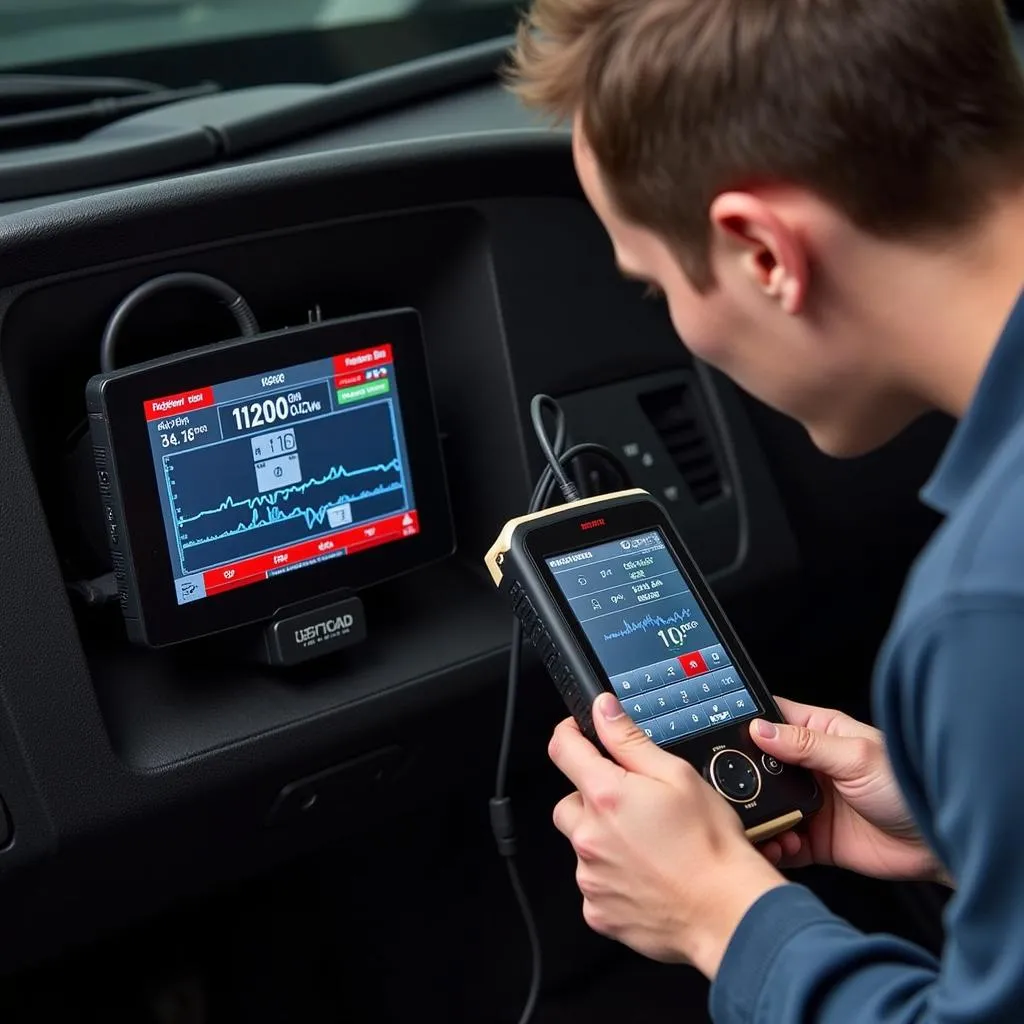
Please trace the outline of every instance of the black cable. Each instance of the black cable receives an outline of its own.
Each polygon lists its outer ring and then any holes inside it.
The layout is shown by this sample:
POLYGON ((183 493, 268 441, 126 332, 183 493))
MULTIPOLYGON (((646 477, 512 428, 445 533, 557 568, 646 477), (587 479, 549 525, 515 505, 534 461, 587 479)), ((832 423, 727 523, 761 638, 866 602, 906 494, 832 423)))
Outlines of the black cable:
MULTIPOLYGON (((240 293, 220 279, 198 272, 174 272, 152 278, 142 283, 121 300, 106 324, 100 345, 100 369, 105 374, 117 369, 116 350, 122 328, 127 318, 140 304, 153 295, 166 289, 178 287, 198 288, 212 294, 222 302, 234 319, 242 337, 254 337, 260 333, 258 321, 249 305, 240 293)), ((76 580, 66 582, 67 589, 90 606, 100 605, 118 600, 118 590, 112 574, 108 573, 93 580, 76 580)), ((68 445, 76 443, 88 432, 88 423, 84 420, 77 425, 68 438, 68 445)))
MULTIPOLYGON (((584 442, 574 446, 559 456, 559 460, 563 466, 568 466, 584 455, 590 455, 599 457, 612 467, 619 479, 622 487, 627 487, 630 483, 629 473, 624 463, 607 447, 593 442, 584 442)), ((538 489, 543 488, 540 500, 533 511, 549 507, 556 488, 556 481, 550 467, 546 467, 538 484, 538 489)))
POLYGON ((558 405, 550 396, 539 394, 532 399, 530 408, 532 423, 537 440, 562 493, 567 503, 579 499, 578 490, 568 478, 561 464, 557 447, 559 436, 564 439, 565 427, 564 415, 558 405), (547 407, 555 413, 558 426, 555 445, 549 440, 543 420, 544 411, 547 407))
POLYGON ((70 592, 80 597, 87 606, 98 606, 118 600, 119 592, 115 574, 111 572, 91 580, 81 580, 68 583, 67 587, 70 592))
MULTIPOLYGON (((497 768, 494 795, 490 802, 491 823, 499 851, 505 861, 513 891, 523 919, 531 952, 530 987, 517 1024, 529 1024, 535 1012, 539 998, 543 971, 541 946, 535 918, 514 859, 517 851, 515 828, 510 799, 506 794, 522 649, 522 626, 518 618, 513 618, 504 718, 497 768)), ((553 489, 554 476, 547 466, 534 490, 529 506, 529 512, 537 511, 553 489)), ((556 420, 556 438, 553 446, 547 445, 555 458, 565 442, 565 419, 559 408, 556 420)))
POLYGON ((539 935, 527 894, 523 886, 514 857, 506 856, 505 861, 511 885, 521 912, 528 935, 531 954, 530 987, 527 999, 521 1012, 518 1024, 530 1024, 539 1002, 543 965, 542 960, 542 949, 539 935))
MULTIPOLYGON (((531 951, 531 977, 529 991, 517 1024, 530 1024, 539 999, 542 976, 542 949, 534 915, 515 863, 517 845, 511 801, 506 792, 522 653, 522 628, 519 619, 513 619, 504 719, 495 782, 495 794, 490 803, 491 824, 499 852, 505 861, 515 897, 523 918, 531 951)), ((565 471, 573 462, 584 455, 596 456, 611 466, 623 487, 630 486, 627 468, 607 447, 594 443, 579 443, 564 451, 567 429, 564 414, 556 402, 547 395, 537 395, 531 403, 531 419, 538 442, 548 462, 536 483, 528 509, 530 513, 549 507, 558 488, 567 502, 578 500, 579 493, 565 471), (542 418, 546 409, 554 415, 556 436, 552 442, 542 418)))
POLYGON ((493 802, 506 799, 507 778, 515 711, 515 702, 522 650, 522 627, 519 619, 514 617, 512 629, 503 729, 499 751, 493 802))
MULTIPOLYGON (((542 399, 555 414, 556 430, 554 442, 549 441, 543 422, 538 416, 533 419, 534 427, 545 453, 550 452, 550 460, 536 483, 528 508, 530 514, 549 506, 555 485, 555 477, 552 468, 552 461, 565 478, 560 460, 566 439, 567 429, 564 414, 559 406, 548 396, 538 395, 531 404, 531 412, 539 406, 538 399, 542 399)), ((508 678, 508 690, 503 731, 499 753, 494 801, 504 800, 507 782, 507 768, 510 754, 512 729, 514 722, 515 699, 521 656, 521 625, 518 619, 514 619, 508 678)), ((581 447, 601 448, 600 446, 578 446, 564 455, 568 456, 581 447)), ((625 474, 624 467, 619 463, 620 471, 625 474)))
POLYGON ((165 289, 179 287, 191 287, 207 291, 219 299, 234 319, 242 337, 253 337, 259 334, 259 326, 253 311, 241 294, 220 279, 204 274, 192 272, 174 272, 150 279, 139 285, 120 302, 108 321, 100 345, 100 365, 102 373, 109 373, 117 368, 116 349, 121 329, 125 321, 138 305, 153 295, 165 289))

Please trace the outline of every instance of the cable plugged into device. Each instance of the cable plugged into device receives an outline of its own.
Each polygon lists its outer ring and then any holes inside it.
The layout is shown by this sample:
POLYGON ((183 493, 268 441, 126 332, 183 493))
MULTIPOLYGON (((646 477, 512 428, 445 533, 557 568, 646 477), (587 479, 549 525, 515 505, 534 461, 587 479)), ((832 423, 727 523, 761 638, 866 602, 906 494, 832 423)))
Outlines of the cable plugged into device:
POLYGON ((221 301, 236 322, 241 337, 256 337, 260 332, 259 324, 249 304, 239 292, 218 278, 195 272, 174 272, 150 279, 139 285, 119 303, 107 323, 100 345, 100 365, 102 373, 109 373, 118 368, 117 349, 122 328, 129 315, 143 302, 159 292, 173 288, 195 288, 208 292, 221 301))
MULTIPOLYGON (((164 274, 147 280, 137 286, 120 301, 107 321, 100 343, 99 358, 101 372, 109 373, 119 368, 118 350, 122 330, 129 316, 146 300, 163 291, 175 288, 190 288, 202 290, 219 299, 234 319, 241 337, 256 337, 260 332, 259 323, 249 304, 239 292, 222 280, 203 273, 182 271, 164 274)), ((73 580, 67 583, 68 591, 80 599, 86 607, 97 607, 118 601, 119 591, 115 571, 92 579, 73 580)), ((84 423, 79 445, 71 457, 92 463, 92 446, 84 423)))
MULTIPOLYGON (((513 622, 503 729, 497 767, 494 795, 489 802, 491 826, 498 851, 505 861, 513 890, 526 928, 531 951, 531 978, 528 994, 517 1024, 529 1024, 536 1010, 542 981, 542 953, 536 921, 515 862, 518 847, 511 799, 507 794, 508 771, 522 653, 522 625, 517 617, 513 622)), ((630 487, 629 473, 621 460, 607 447, 593 443, 580 443, 566 449, 567 427, 564 414, 557 402, 549 396, 540 393, 532 398, 530 410, 532 426, 547 463, 534 488, 528 511, 533 513, 552 506, 556 487, 566 504, 580 500, 579 490, 566 471, 584 455, 606 462, 623 487, 630 487), (554 440, 550 438, 544 419, 546 411, 554 418, 554 440)))
POLYGON ((79 597, 87 607, 95 607, 114 602, 118 600, 119 592, 116 576, 111 572, 90 580, 80 580, 68 584, 69 591, 79 597))
MULTIPOLYGON (((565 417, 553 399, 545 395, 536 395, 531 403, 531 420, 536 437, 548 464, 549 469, 561 492, 566 503, 578 500, 580 496, 575 484, 569 479, 560 460, 561 448, 565 439, 565 417), (543 420, 544 409, 552 410, 556 417, 556 438, 554 444, 549 440, 543 420)), ((531 507, 531 511, 538 511, 531 507)))

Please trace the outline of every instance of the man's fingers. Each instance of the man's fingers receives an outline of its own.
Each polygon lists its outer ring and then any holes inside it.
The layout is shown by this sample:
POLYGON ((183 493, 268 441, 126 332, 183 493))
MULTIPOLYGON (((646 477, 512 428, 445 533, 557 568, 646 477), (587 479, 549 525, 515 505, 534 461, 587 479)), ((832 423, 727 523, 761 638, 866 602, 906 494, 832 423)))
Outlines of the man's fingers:
POLYGON ((791 860, 799 856, 805 845, 804 839, 799 833, 792 831, 787 831, 776 838, 782 850, 783 859, 791 860))
POLYGON ((855 779, 865 774, 881 751, 881 747, 866 736, 849 737, 832 735, 806 726, 779 724, 759 719, 750 724, 750 734, 759 748, 784 763, 798 765, 821 773, 839 781, 855 779))
POLYGON ((804 867, 813 863, 809 845, 803 836, 793 831, 789 831, 767 841, 759 847, 760 852, 770 863, 783 870, 804 867))
POLYGON ((656 778, 666 778, 666 770, 675 771, 678 767, 677 758, 658 747, 635 723, 623 710, 619 700, 610 692, 598 697, 594 704, 593 716, 595 728, 602 743, 612 758, 626 770, 656 778))
POLYGON ((798 726, 807 726, 815 713, 820 713, 823 709, 813 706, 800 703, 784 698, 775 696, 775 701, 787 723, 798 726))
POLYGON ((865 729, 870 729, 836 709, 818 707, 776 697, 776 702, 786 722, 797 727, 804 727, 817 731, 841 735, 854 735, 865 729))
POLYGON ((606 788, 618 784, 622 776, 622 770, 602 755, 592 743, 584 737, 573 719, 565 719, 555 729, 548 747, 549 756, 553 762, 566 776, 576 789, 587 795, 598 787, 606 788))
POLYGON ((778 838, 782 851, 782 856, 776 866, 782 869, 797 869, 809 866, 814 863, 810 844, 805 836, 795 832, 787 832, 778 838))
POLYGON ((836 709, 819 707, 800 703, 784 698, 774 698, 787 724, 839 736, 876 738, 879 734, 878 730, 867 724, 859 721, 836 709))
POLYGON ((557 802, 552 815, 554 825, 558 831, 569 839, 579 823, 584 813, 584 807, 581 795, 577 791, 557 802))

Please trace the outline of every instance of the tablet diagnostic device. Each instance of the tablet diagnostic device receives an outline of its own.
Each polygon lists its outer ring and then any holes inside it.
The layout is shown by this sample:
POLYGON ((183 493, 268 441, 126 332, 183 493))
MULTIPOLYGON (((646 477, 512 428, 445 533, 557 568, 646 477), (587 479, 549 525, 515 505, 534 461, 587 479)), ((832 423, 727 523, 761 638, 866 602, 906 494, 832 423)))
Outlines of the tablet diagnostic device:
POLYGON ((451 552, 453 537, 440 446, 418 316, 408 309, 307 326, 206 347, 97 376, 88 383, 87 400, 103 511, 129 637, 141 643, 160 647, 248 623, 261 622, 321 595, 351 591, 410 570, 451 552))

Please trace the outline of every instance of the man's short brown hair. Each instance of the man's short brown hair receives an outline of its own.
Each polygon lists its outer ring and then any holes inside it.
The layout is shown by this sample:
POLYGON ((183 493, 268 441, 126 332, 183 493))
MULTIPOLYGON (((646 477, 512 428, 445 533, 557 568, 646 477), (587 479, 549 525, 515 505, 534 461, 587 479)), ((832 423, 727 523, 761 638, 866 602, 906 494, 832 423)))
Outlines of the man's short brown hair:
POLYGON ((1001 0, 535 0, 520 29, 508 77, 522 101, 560 120, 578 117, 613 203, 622 215, 663 235, 673 246, 697 287, 710 286, 708 210, 715 196, 727 189, 774 183, 801 186, 833 204, 862 229, 884 237, 944 234, 969 225, 998 191, 1024 182, 1024 85, 1001 0))

